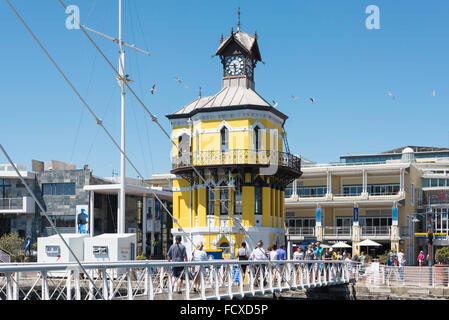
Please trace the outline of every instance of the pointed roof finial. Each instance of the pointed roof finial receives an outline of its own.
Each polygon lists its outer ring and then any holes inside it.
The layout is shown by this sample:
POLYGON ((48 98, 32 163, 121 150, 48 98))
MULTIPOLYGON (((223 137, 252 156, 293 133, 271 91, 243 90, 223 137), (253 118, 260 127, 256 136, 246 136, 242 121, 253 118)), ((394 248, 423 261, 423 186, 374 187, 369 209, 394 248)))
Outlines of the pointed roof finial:
POLYGON ((224 42, 223 41, 223 33, 221 34, 220 43, 224 42))
POLYGON ((201 87, 200 85, 199 90, 199 97, 201 97, 202 96, 201 87))
POLYGON ((233 27, 231 27, 231 34, 232 36, 234 32, 233 31, 233 27))
POLYGON ((258 39, 257 30, 255 30, 254 36, 257 41, 258 39))
POLYGON ((238 15, 237 30, 238 32, 240 29, 240 7, 238 7, 238 13, 237 11, 238 15))

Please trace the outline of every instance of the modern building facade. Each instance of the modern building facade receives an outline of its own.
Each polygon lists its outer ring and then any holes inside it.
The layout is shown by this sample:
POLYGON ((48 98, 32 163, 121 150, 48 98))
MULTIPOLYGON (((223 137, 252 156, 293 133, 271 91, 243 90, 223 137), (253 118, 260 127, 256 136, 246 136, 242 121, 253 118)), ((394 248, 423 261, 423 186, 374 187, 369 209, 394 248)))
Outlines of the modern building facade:
MULTIPOLYGON (((47 215, 60 233, 75 233, 80 232, 78 215, 82 209, 88 216, 86 232, 95 235, 117 232, 117 219, 118 193, 120 189, 120 182, 117 177, 109 178, 103 178, 93 175, 93 171, 86 166, 78 170, 74 165, 58 161, 43 162, 32 160, 32 170, 28 171, 24 165, 16 165, 29 186, 46 211, 47 215)), ((138 247, 141 253, 155 257, 163 257, 172 241, 171 233, 172 221, 170 216, 163 209, 164 205, 171 211, 172 192, 167 188, 155 187, 136 179, 126 178, 126 232, 138 234, 138 247), (163 206, 154 198, 157 196, 163 203, 163 206)), ((54 235, 55 232, 48 221, 42 214, 11 165, 0 165, 0 235, 16 232, 23 238, 31 237, 32 241, 36 241, 37 237, 54 235)))
POLYGON ((286 189, 286 215, 287 237, 291 244, 301 244, 313 239, 332 244, 338 241, 343 241, 352 246, 352 252, 358 254, 362 251, 378 254, 390 249, 396 251, 402 248, 409 264, 414 264, 419 250, 427 251, 425 232, 427 225, 426 211, 431 208, 434 217, 433 224, 434 230, 442 233, 435 244, 447 244, 447 212, 449 205, 448 183, 449 165, 448 149, 410 146, 378 154, 349 156, 342 156, 340 162, 327 164, 303 163, 303 175, 286 189), (366 239, 371 239, 383 245, 379 248, 361 247, 357 244, 366 239))
POLYGON ((173 182, 173 213, 178 225, 173 223, 172 235, 181 235, 191 253, 193 243, 186 240, 192 239, 194 243, 202 241, 207 249, 222 249, 225 258, 233 258, 242 241, 246 242, 249 248, 253 248, 258 240, 263 240, 265 245, 284 243, 284 189, 294 179, 300 176, 300 158, 290 154, 284 147, 284 126, 287 116, 268 103, 255 91, 254 72, 257 62, 261 60, 256 34, 252 36, 238 29, 225 39, 221 38, 216 54, 223 65, 222 87, 218 93, 212 96, 201 96, 167 117, 172 122, 172 138, 176 145, 172 148, 172 174, 177 175, 173 182))

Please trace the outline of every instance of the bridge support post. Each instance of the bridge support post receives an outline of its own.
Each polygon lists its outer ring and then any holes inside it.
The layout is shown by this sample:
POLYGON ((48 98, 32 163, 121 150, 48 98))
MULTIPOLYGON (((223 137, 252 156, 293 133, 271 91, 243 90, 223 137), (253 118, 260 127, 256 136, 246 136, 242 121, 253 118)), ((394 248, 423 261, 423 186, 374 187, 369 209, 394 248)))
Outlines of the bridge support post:
POLYGON ((128 300, 133 300, 133 296, 132 279, 132 268, 128 268, 127 281, 127 294, 128 300))
POLYGON ((43 271, 42 274, 42 299, 45 300, 49 300, 49 293, 48 280, 48 276, 46 271, 43 271))
POLYGON ((108 276, 106 271, 106 267, 105 267, 101 270, 103 281, 103 296, 105 300, 109 300, 109 295, 108 280, 108 276))
POLYGON ((72 284, 73 272, 72 270, 68 270, 66 281, 66 292, 67 300, 72 300, 72 284))
POLYGON ((74 270, 74 275, 75 293, 75 300, 81 300, 80 282, 80 278, 79 280, 80 275, 78 270, 74 270))
POLYGON ((13 300, 13 292, 12 277, 10 272, 5 272, 7 284, 6 285, 6 299, 9 300, 13 300))

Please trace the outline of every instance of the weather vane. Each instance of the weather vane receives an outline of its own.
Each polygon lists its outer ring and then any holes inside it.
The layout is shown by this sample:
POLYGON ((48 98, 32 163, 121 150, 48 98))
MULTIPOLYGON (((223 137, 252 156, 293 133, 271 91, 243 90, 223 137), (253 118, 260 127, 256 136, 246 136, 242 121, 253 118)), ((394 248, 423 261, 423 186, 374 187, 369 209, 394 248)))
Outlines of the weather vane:
POLYGON ((238 7, 238 18, 237 29, 239 32, 240 28, 240 7, 238 7))

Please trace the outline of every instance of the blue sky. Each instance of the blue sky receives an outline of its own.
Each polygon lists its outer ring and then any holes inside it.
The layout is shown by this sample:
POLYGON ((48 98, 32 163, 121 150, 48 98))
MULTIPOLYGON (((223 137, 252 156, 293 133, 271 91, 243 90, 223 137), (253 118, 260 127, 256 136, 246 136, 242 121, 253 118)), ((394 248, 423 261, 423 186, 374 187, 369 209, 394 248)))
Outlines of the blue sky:
MULTIPOLYGON (((237 23, 236 10, 241 7, 241 29, 251 34, 257 29, 262 58, 265 64, 258 64, 255 74, 256 89, 267 101, 278 100, 280 110, 289 116, 286 126, 291 151, 319 162, 339 161, 339 155, 381 152, 405 145, 449 146, 448 118, 449 114, 449 24, 449 2, 445 0, 420 1, 362 0, 278 1, 260 0, 198 1, 174 1, 124 0, 124 40, 151 52, 150 57, 127 49, 126 71, 134 81, 133 88, 169 132, 171 123, 164 117, 196 98, 200 85, 203 95, 213 95, 220 89, 222 73, 218 57, 211 58, 219 44, 221 33, 226 37, 237 23), (367 5, 377 5, 380 10, 380 30, 368 30, 365 26, 367 5), (188 90, 175 81, 175 77, 181 77, 189 86, 188 90), (156 94, 150 95, 149 90, 154 83, 157 87, 156 94), (311 96, 318 100, 314 105, 307 101, 311 96), (389 90, 396 96, 394 100, 386 94, 389 90), (299 96, 294 102, 290 95, 299 96)), ((108 176, 119 170, 119 154, 24 28, 5 2, 0 1, 0 34, 3 44, 0 55, 1 141, 15 162, 31 166, 31 159, 68 161, 80 167, 87 163, 97 176, 108 176)), ((12 0, 13 4, 116 139, 120 139, 120 96, 112 71, 80 31, 66 29, 65 23, 67 16, 57 0, 38 1, 12 0)), ((148 118, 134 98, 127 94, 127 152, 145 177, 170 170, 170 142, 148 118)), ((117 36, 117 0, 66 0, 65 4, 79 5, 82 23, 111 36, 117 36)), ((115 44, 98 36, 92 35, 113 63, 117 64, 117 49, 115 44)), ((128 166, 127 175, 136 178, 136 173, 128 166)))

